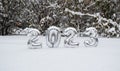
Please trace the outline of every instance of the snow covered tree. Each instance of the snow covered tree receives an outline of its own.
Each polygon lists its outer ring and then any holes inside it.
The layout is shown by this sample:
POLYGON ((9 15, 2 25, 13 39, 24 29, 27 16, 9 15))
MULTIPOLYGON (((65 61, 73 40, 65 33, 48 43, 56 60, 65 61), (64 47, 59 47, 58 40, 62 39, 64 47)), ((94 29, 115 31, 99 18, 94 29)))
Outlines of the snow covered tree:
POLYGON ((103 34, 110 35, 104 30, 111 30, 109 29, 114 28, 118 35, 120 30, 118 26, 120 22, 120 0, 0 0, 0 23, 1 27, 0 28, 0 34, 3 35, 11 34, 13 29, 15 28, 19 28, 34 27, 44 33, 47 28, 52 25, 57 26, 61 28, 72 27, 77 28, 78 33, 79 32, 83 32, 88 27, 96 27, 96 28, 100 34, 105 33, 103 34), (107 25, 104 24, 108 23, 107 24, 107 25))
POLYGON ((7 27, 9 27, 5 25, 7 25, 6 22, 8 18, 8 16, 5 12, 5 10, 2 3, 2 0, 0 0, 0 34, 3 35, 7 34, 7 27))

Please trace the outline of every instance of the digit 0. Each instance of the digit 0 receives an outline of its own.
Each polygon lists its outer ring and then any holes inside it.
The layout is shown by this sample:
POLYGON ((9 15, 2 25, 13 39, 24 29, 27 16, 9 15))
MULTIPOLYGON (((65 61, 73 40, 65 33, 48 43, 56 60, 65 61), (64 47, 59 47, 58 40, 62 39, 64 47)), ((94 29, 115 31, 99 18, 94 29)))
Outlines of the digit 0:
POLYGON ((58 27, 52 26, 48 28, 46 34, 46 42, 48 46, 48 47, 53 48, 58 47, 58 46, 60 42, 61 36, 60 29, 58 27))

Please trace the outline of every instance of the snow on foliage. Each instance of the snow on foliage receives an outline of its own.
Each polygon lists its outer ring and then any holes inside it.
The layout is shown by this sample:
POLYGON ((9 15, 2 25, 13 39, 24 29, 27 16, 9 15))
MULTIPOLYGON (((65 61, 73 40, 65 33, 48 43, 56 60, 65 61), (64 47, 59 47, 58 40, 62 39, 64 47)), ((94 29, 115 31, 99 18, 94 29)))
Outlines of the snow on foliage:
POLYGON ((119 25, 117 24, 119 23, 115 22, 111 19, 104 18, 99 14, 101 13, 90 14, 88 13, 76 12, 67 8, 64 10, 67 12, 73 13, 71 14, 75 15, 84 16, 85 15, 97 18, 98 19, 98 23, 101 24, 101 21, 105 21, 110 23, 115 26, 119 25))
POLYGON ((8 31, 14 28, 21 28, 23 29, 30 26, 30 25, 34 25, 36 26, 35 28, 39 30, 43 34, 44 34, 46 29, 51 26, 60 26, 58 27, 63 28, 72 27, 77 28, 77 31, 82 32, 80 31, 85 31, 85 28, 90 27, 95 27, 95 28, 102 24, 102 26, 98 27, 102 29, 103 30, 98 30, 100 36, 102 32, 103 33, 106 34, 104 30, 108 28, 102 27, 105 22, 112 24, 107 26, 111 27, 109 28, 115 27, 115 30, 119 35, 118 30, 118 25, 120 21, 119 14, 120 3, 119 0, 111 1, 113 0, 1 0, 0 3, 0 25, 4 28, 0 28, 0 35, 6 35, 14 33, 12 31, 8 31), (12 24, 8 21, 13 20, 13 23, 15 24, 12 24), (44 19, 45 19, 45 22, 43 23, 40 22, 44 19), (21 23, 21 25, 17 25, 17 23, 21 23), (65 19, 63 18, 64 16, 65 18, 65 19), (93 24, 94 23, 96 24, 93 24))

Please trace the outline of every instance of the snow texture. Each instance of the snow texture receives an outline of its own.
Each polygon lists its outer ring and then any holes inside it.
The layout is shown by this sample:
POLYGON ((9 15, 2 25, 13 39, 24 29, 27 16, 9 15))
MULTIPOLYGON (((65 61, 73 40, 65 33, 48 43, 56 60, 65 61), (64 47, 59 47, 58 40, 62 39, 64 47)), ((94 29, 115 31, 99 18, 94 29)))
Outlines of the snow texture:
POLYGON ((48 46, 46 44, 46 40, 44 36, 40 36, 40 39, 43 45, 41 49, 28 49, 27 45, 28 37, 26 36, 0 36, 0 71, 120 71, 120 39, 118 38, 99 38, 99 42, 98 47, 88 47, 86 48, 83 43, 83 41, 89 39, 86 37, 81 37, 74 39, 79 42, 80 42, 80 44, 79 48, 66 48, 63 46, 63 42, 65 38, 66 37, 62 37, 60 44, 58 48, 48 48, 48 46))
POLYGON ((71 10, 67 8, 64 10, 67 12, 73 13, 71 14, 75 15, 84 16, 85 15, 97 18, 98 20, 98 22, 100 25, 102 20, 112 24, 112 25, 117 26, 118 26, 118 23, 114 21, 111 19, 103 18, 100 14, 100 13, 91 14, 87 13, 77 12, 71 10))

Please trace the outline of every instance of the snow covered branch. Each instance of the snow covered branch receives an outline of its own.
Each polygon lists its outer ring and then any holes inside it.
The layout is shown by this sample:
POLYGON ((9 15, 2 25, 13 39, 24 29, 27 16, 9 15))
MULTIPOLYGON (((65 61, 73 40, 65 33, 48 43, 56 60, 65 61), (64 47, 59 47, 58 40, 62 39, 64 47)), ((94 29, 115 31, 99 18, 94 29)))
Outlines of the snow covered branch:
POLYGON ((91 14, 87 13, 77 12, 71 10, 67 8, 66 7, 65 12, 73 13, 72 14, 74 15, 85 16, 85 15, 93 17, 98 19, 98 23, 101 24, 102 20, 112 24, 112 25, 117 26, 118 26, 118 23, 112 20, 113 19, 108 19, 101 16, 100 13, 91 14))
POLYGON ((57 3, 57 1, 54 2, 56 3, 52 3, 49 1, 48 0, 49 6, 46 7, 49 8, 49 7, 56 8, 61 8, 57 3))

